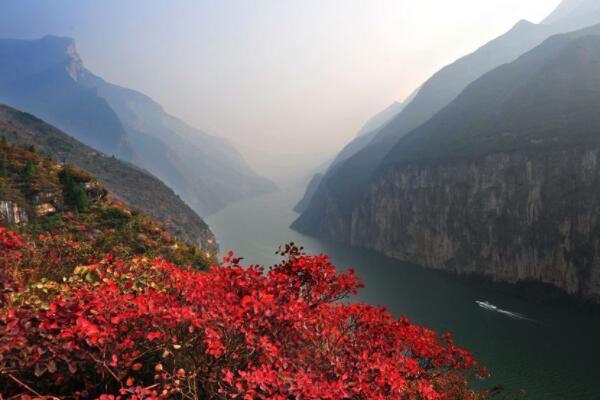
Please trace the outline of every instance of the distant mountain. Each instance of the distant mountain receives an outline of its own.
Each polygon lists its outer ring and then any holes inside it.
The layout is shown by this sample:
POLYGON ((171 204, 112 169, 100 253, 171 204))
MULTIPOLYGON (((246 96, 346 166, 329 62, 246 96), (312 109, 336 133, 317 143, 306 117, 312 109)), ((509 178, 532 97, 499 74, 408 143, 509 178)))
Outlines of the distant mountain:
POLYGON ((558 21, 568 18, 578 9, 585 3, 591 3, 587 0, 563 0, 555 10, 547 17, 541 22, 544 24, 551 24, 558 21))
POLYGON ((368 120, 358 132, 355 139, 343 148, 331 162, 328 162, 326 168, 317 168, 317 172, 309 180, 303 197, 294 208, 294 211, 301 213, 307 209, 315 193, 317 192, 319 185, 325 174, 331 172, 336 166, 352 156, 368 145, 371 140, 375 137, 378 131, 388 123, 406 107, 416 96, 419 89, 417 89, 407 98, 401 102, 395 102, 368 120))
POLYGON ((165 112, 161 106, 148 97, 138 92, 108 83, 85 68, 78 54, 73 39, 47 36, 39 40, 0 40, 0 101, 37 115, 87 144, 104 152, 132 162, 156 175, 171 187, 198 212, 204 215, 212 213, 232 202, 274 190, 274 184, 254 173, 234 147, 224 139, 207 134, 188 125, 165 112))
POLYGON ((378 251, 392 257, 429 267, 458 273, 483 275, 498 281, 515 282, 542 282, 591 302, 600 303, 600 115, 600 25, 580 31, 552 37, 512 63, 501 66, 472 83, 458 97, 426 123, 402 138, 388 154, 374 175, 364 196, 352 212, 351 224, 344 220, 334 221, 333 214, 326 215, 330 238, 378 251))
POLYGON ((313 177, 309 183, 302 199, 298 202, 294 208, 294 211, 301 213, 305 211, 308 207, 312 198, 317 190, 323 177, 322 173, 316 173, 313 177))
POLYGON ((102 184, 116 197, 122 200, 131 207, 139 210, 161 222, 177 237, 186 242, 198 245, 204 250, 215 254, 218 250, 215 238, 206 223, 169 188, 156 178, 132 165, 104 154, 80 142, 30 114, 22 112, 0 104, 0 135, 4 136, 10 143, 23 146, 33 145, 37 151, 51 156, 58 161, 66 162, 82 169, 97 177, 102 184))
POLYGON ((404 103, 400 102, 394 102, 383 110, 372 117, 364 124, 358 132, 356 136, 358 137, 366 135, 378 129, 383 125, 388 122, 400 112, 401 112, 404 107, 404 103))
POLYGON ((225 139, 210 135, 189 125, 165 112, 163 108, 149 97, 136 91, 111 84, 87 71, 81 74, 80 81, 84 86, 94 89, 100 97, 106 100, 122 121, 133 148, 146 157, 140 157, 138 163, 174 188, 193 207, 205 215, 210 214, 232 202, 245 198, 275 190, 275 184, 253 172, 236 149, 225 139))
POLYGON ((526 21, 521 21, 505 34, 485 45, 473 53, 462 58, 439 71, 423 84, 415 98, 397 115, 371 137, 361 137, 362 143, 352 143, 343 150, 338 157, 343 159, 327 172, 307 209, 292 226, 306 233, 321 235, 323 226, 327 224, 327 215, 343 216, 345 231, 350 221, 352 212, 368 189, 373 174, 391 149, 402 137, 426 122, 454 99, 471 83, 487 72, 503 64, 514 61, 519 56, 540 44, 547 38, 554 34, 591 25, 590 21, 600 22, 600 10, 594 13, 596 2, 585 1, 574 6, 565 16, 560 11, 547 23, 537 25, 526 21), (580 10, 590 10, 582 17, 580 10), (348 158, 345 154, 353 154, 348 158))
POLYGON ((559 147, 577 145, 584 143, 600 143, 600 114, 595 110, 600 100, 600 24, 580 31, 554 36, 513 62, 495 69, 467 87, 463 93, 434 117, 401 139, 388 154, 379 169, 385 169, 392 165, 440 163, 452 159, 469 159, 500 151, 510 152, 516 150, 540 151, 548 147, 559 147))
POLYGON ((417 95, 420 89, 417 89, 408 97, 404 101, 400 102, 395 102, 382 111, 377 114, 367 121, 359 131, 357 134, 357 137, 367 135, 376 131, 380 129, 393 119, 397 115, 409 104, 412 102, 417 95))
POLYGON ((87 144, 107 154, 113 154, 125 160, 132 160, 134 155, 121 122, 118 117, 105 100, 97 96, 94 90, 83 87, 76 81, 83 68, 81 61, 75 50, 74 40, 47 36, 39 40, 33 41, 0 39, 0 102, 30 112, 70 133, 87 144))
POLYGON ((413 101, 419 92, 420 88, 412 93, 408 98, 401 102, 395 102, 379 113, 374 116, 366 122, 356 135, 356 138, 343 148, 330 165, 330 169, 348 159, 368 145, 370 142, 378 133, 382 129, 389 123, 399 114, 413 101))
POLYGON ((543 21, 542 22, 543 25, 552 25, 559 26, 561 30, 565 31, 577 29, 587 25, 592 25, 599 22, 597 16, 600 11, 600 3, 596 0, 563 0, 556 10, 543 21))

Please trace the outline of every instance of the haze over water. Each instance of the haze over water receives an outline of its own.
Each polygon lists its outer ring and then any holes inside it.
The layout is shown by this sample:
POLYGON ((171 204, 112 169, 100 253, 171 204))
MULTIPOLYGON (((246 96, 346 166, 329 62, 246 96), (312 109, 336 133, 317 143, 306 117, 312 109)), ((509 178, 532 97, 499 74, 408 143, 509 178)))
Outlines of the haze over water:
POLYGON ((491 368, 493 376, 484 386, 503 385, 506 389, 506 399, 515 399, 522 389, 529 400, 589 400, 600 399, 597 361, 600 357, 600 320, 587 313, 567 309, 530 303, 500 292, 482 288, 464 281, 459 278, 399 262, 368 251, 322 241, 302 235, 287 228, 296 215, 291 209, 303 191, 291 189, 234 204, 210 217, 208 221, 219 239, 222 250, 232 249, 248 263, 272 265, 279 259, 274 253, 279 245, 292 241, 305 247, 307 252, 329 254, 338 268, 353 267, 366 286, 359 294, 359 300, 386 307, 395 315, 406 315, 413 321, 427 326, 441 333, 452 332, 458 344, 472 351, 479 362, 491 368), (476 300, 486 300, 500 308, 525 315, 531 320, 515 319, 501 313, 486 310, 475 304, 476 300))

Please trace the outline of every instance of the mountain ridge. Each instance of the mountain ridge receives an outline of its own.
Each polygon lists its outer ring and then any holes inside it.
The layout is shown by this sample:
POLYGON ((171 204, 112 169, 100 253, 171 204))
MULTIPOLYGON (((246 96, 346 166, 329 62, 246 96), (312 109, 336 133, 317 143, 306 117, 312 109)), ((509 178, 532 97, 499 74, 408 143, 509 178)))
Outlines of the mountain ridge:
MULTIPOLYGON (((554 133, 565 124, 565 120, 555 118, 557 115, 574 113, 584 107, 580 103, 568 113, 561 109, 545 109, 551 102, 546 98, 524 93, 532 83, 544 77, 553 63, 568 61, 567 52, 573 52, 580 46, 596 45, 600 32, 600 24, 577 32, 553 36, 542 44, 513 62, 491 71, 465 89, 463 93, 448 106, 429 121, 400 140, 388 154, 381 167, 384 168, 391 164, 428 162, 433 159, 478 156, 481 147, 473 146, 473 140, 477 137, 470 135, 487 119, 494 130, 488 130, 482 140, 488 140, 500 131, 511 133, 516 120, 526 118, 533 107, 537 110, 536 116, 543 113, 544 117, 538 119, 537 123, 544 124, 544 129, 547 134, 554 133), (463 104, 479 90, 495 94, 489 98, 495 103, 483 102, 479 95, 479 103, 473 101, 463 104), (503 107, 511 100, 519 104, 521 108, 512 108, 509 112, 503 107), (460 137, 470 140, 469 145, 463 144, 453 145, 451 140, 464 140, 460 137), (430 129, 438 132, 438 137, 428 139, 426 131, 430 129), (453 113, 461 113, 461 117, 450 122, 447 116, 453 113), (523 64, 529 67, 527 74, 513 71, 523 68, 523 64), (436 148, 432 150, 431 146, 423 144, 427 141, 436 141, 436 148), (513 97, 518 95, 528 100, 515 101, 513 97), (409 142, 422 143, 420 148, 416 148, 409 142), (445 126, 443 135, 439 134, 441 125, 445 126), (454 135, 455 132, 461 134, 457 139, 454 135), (485 113, 482 109, 495 110, 485 113), (437 128, 428 128, 434 124, 437 128), (476 121, 469 125, 470 120, 476 121), (502 73, 504 78, 499 80, 502 73), (489 87, 482 87, 485 83, 489 87)), ((511 144, 521 148, 534 143, 538 149, 544 138, 526 138, 533 143, 520 142, 511 144)), ((483 145, 483 151, 496 151, 499 144, 495 143, 491 145, 483 145)), ((505 134, 511 141, 522 140, 524 137, 516 137, 512 134, 505 134)), ((565 95, 556 97, 564 98, 568 96, 569 90, 565 89, 570 85, 563 84, 565 95)), ((503 146, 506 151, 510 150, 507 139, 503 146)), ((565 79, 564 75, 556 74, 556 80, 565 79)), ((590 80, 588 89, 592 90, 594 81, 590 80)), ((592 121, 593 115, 586 115, 586 120, 592 121)), ((578 55, 572 54, 575 61, 580 61, 578 55)), ((597 56, 598 52, 590 52, 589 56, 597 56)), ((552 145, 561 145, 554 138, 552 145)), ((546 84, 555 83, 547 79, 546 84)), ((551 144, 545 140, 543 144, 551 144)), ((534 129, 535 125, 527 129, 534 129)))
MULTIPOLYGON (((357 148, 351 149, 354 154, 336 165, 327 172, 305 212, 292 224, 293 228, 304 233, 319 235, 319 225, 323 226, 327 213, 343 214, 348 224, 353 209, 367 190, 370 181, 387 154, 400 138, 425 123, 457 96, 473 81, 498 66, 512 61, 524 53, 540 44, 554 33, 558 33, 575 23, 570 19, 565 21, 559 19, 550 24, 541 24, 537 25, 527 21, 521 21, 505 34, 489 42, 474 52, 441 69, 422 85, 415 99, 400 113, 371 138, 367 137, 357 148)), ((600 8, 597 13, 585 16, 582 25, 595 18, 600 23, 600 8)), ((339 154, 346 153, 348 147, 356 145, 352 143, 339 154)))
POLYGON ((212 214, 230 203, 244 198, 267 193, 276 189, 273 183, 253 172, 240 154, 226 139, 213 136, 191 127, 182 121, 170 115, 157 103, 149 97, 137 91, 109 83, 85 68, 72 39, 52 36, 47 36, 33 41, 6 39, 0 40, 0 71, 9 72, 5 76, 17 79, 0 85, 0 100, 25 111, 30 111, 103 152, 134 163, 162 179, 186 200, 195 210, 204 215, 212 214), (30 62, 35 62, 40 72, 27 67, 30 62))
POLYGON ((74 43, 72 39, 48 35, 37 41, 10 39, 0 39, 0 103, 9 104, 19 109, 28 111, 82 139, 86 143, 108 154, 113 154, 125 160, 130 161, 135 158, 134 151, 129 145, 125 131, 119 119, 106 101, 97 97, 94 92, 77 84, 77 80, 83 67, 82 62, 74 49, 74 43))
POLYGON ((229 204, 247 196, 259 195, 276 189, 275 185, 254 173, 237 150, 226 139, 208 134, 191 126, 166 112, 163 107, 148 96, 135 90, 121 87, 110 83, 86 71, 81 78, 83 84, 96 90, 99 96, 105 99, 121 119, 132 143, 138 148, 144 148, 154 156, 138 160, 139 164, 170 185, 195 209, 204 215, 210 215, 229 204), (196 174, 199 169, 203 174, 196 174))
POLYGON ((595 106, 600 100, 600 25, 578 32, 554 36, 512 63, 497 68, 474 82, 455 100, 428 122, 400 140, 388 156, 358 208, 354 210, 350 227, 341 220, 338 230, 354 245, 378 251, 389 256, 428 267, 468 275, 483 275, 497 281, 513 283, 531 281, 551 285, 585 301, 600 303, 600 253, 596 250, 600 244, 599 207, 600 116, 595 106))

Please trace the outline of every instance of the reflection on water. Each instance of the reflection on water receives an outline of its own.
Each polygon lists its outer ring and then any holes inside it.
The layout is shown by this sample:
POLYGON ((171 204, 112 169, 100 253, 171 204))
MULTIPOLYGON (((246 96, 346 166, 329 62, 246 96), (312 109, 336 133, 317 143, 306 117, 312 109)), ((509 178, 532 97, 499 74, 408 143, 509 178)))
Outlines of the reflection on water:
POLYGON ((292 207, 301 194, 300 188, 276 193, 235 204, 207 219, 219 239, 222 250, 232 249, 250 263, 272 265, 279 259, 274 253, 279 245, 292 241, 305 247, 308 252, 330 254, 338 268, 353 267, 366 286, 358 296, 361 301, 385 306, 396 315, 406 315, 414 321, 441 332, 452 332, 458 344, 473 351, 480 362, 492 369, 493 376, 487 384, 492 385, 501 384, 513 394, 523 388, 527 394, 526 399, 561 400, 600 400, 600 320, 585 313, 528 303, 502 293, 478 287, 450 276, 396 261, 368 251, 322 241, 302 235, 289 229, 289 225, 295 217, 292 207), (527 319, 509 318, 505 313, 488 311, 475 302, 484 299, 500 309, 527 316, 527 319))

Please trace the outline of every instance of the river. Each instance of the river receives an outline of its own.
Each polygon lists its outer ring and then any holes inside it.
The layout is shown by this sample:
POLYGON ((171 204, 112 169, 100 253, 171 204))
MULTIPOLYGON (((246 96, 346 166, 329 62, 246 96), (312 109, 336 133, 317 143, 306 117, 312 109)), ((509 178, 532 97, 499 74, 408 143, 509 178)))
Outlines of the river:
POLYGON ((564 307, 533 304, 493 289, 484 288, 455 277, 393 260, 369 251, 323 241, 299 234, 288 227, 297 215, 291 210, 303 191, 299 188, 274 193, 234 204, 207 219, 218 239, 223 252, 230 249, 250 263, 270 266, 279 260, 274 253, 279 245, 292 241, 305 247, 306 252, 329 254, 339 268, 353 267, 366 286, 359 294, 358 300, 385 306, 395 315, 405 315, 415 322, 429 327, 441 333, 451 332, 459 345, 472 351, 478 361, 492 370, 492 377, 484 384, 491 386, 498 384, 506 388, 504 399, 517 399, 520 391, 525 393, 525 399, 540 400, 600 400, 600 319, 585 312, 574 311, 564 307), (502 309, 522 314, 529 319, 515 319, 505 314, 483 309, 476 304, 475 300, 486 300, 502 309))

